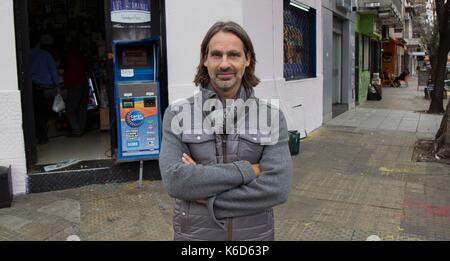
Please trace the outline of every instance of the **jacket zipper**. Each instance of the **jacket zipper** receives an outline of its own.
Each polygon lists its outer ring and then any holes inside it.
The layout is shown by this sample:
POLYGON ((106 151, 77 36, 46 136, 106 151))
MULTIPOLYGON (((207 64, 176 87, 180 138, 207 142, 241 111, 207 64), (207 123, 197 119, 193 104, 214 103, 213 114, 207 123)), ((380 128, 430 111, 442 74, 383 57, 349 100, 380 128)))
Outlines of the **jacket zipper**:
POLYGON ((233 218, 229 218, 228 227, 228 236, 227 240, 229 241, 233 241, 233 218))
MULTIPOLYGON (((222 135, 222 147, 223 159, 223 163, 228 163, 227 154, 227 135, 222 135)), ((227 239, 228 241, 232 241, 233 237, 233 218, 229 218, 228 222, 227 235, 227 239)))
POLYGON ((228 163, 227 160, 228 162, 227 155, 227 144, 226 135, 222 135, 222 146, 223 160, 223 164, 228 163))

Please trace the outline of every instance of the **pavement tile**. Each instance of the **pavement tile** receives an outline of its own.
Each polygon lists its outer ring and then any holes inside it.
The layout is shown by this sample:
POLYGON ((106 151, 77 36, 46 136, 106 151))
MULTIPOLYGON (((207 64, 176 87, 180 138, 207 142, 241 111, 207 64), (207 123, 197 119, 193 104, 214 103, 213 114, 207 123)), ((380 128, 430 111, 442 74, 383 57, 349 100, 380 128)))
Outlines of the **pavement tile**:
POLYGON ((44 213, 61 217, 65 219, 74 223, 80 222, 80 203, 77 201, 71 199, 68 199, 64 200, 59 200, 47 205, 42 207, 38 209, 38 211, 44 213))
POLYGON ((7 229, 11 231, 16 231, 27 225, 31 223, 32 221, 30 220, 15 216, 7 215, 2 215, 4 216, 0 216, 0 227, 7 229))

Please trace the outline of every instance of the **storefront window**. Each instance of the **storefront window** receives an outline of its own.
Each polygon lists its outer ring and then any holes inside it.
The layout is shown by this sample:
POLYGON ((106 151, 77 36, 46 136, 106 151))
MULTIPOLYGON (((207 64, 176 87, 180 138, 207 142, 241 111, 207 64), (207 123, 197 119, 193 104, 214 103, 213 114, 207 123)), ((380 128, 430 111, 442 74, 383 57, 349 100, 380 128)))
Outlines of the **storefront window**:
POLYGON ((316 77, 316 10, 294 0, 285 0, 284 3, 284 78, 287 80, 295 80, 316 77))

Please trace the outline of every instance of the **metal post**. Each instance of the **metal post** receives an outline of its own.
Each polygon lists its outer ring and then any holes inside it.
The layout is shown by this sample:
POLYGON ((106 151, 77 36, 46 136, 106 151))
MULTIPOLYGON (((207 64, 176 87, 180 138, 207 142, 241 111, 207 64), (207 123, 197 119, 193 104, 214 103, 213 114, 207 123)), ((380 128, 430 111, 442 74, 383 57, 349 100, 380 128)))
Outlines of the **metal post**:
POLYGON ((139 179, 139 181, 138 188, 141 189, 143 188, 143 161, 140 161, 139 179))

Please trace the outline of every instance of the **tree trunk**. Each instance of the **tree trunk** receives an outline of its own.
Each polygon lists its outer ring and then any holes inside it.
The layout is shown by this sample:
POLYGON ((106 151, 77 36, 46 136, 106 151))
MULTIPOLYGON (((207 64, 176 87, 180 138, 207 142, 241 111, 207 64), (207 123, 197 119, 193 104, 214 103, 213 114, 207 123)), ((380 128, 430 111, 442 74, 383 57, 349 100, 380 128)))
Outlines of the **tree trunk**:
MULTIPOLYGON (((444 82, 446 70, 447 57, 450 50, 450 0, 435 0, 437 17, 439 28, 439 34, 440 38, 439 42, 437 62, 436 68, 433 68, 433 80, 435 84, 435 89, 429 111, 439 113, 444 109, 442 104, 443 100, 444 82)), ((449 99, 444 116, 439 130, 435 138, 433 154, 439 158, 450 159, 450 97, 449 99)))
POLYGON ((449 129, 450 123, 450 97, 446 107, 446 112, 441 123, 441 125, 435 139, 434 146, 433 154, 438 156, 439 158, 444 159, 450 159, 450 127, 449 129))
MULTIPOLYGON (((444 87, 444 83, 446 71, 447 58, 448 52, 448 48, 442 48, 440 47, 439 50, 438 56, 433 58, 433 66, 435 66, 432 72, 432 80, 434 84, 434 91, 431 97, 432 99, 428 112, 438 114, 444 113, 443 98, 444 87)), ((444 47, 446 44, 441 41, 440 46, 441 46, 444 47)))
POLYGON ((434 2, 436 9, 437 24, 439 31, 439 43, 437 51, 437 57, 432 57, 438 61, 433 61, 435 67, 432 67, 432 80, 435 86, 433 94, 431 95, 432 101, 429 108, 428 113, 444 113, 443 102, 444 80, 445 80, 447 57, 450 50, 450 0, 435 0, 434 2))

